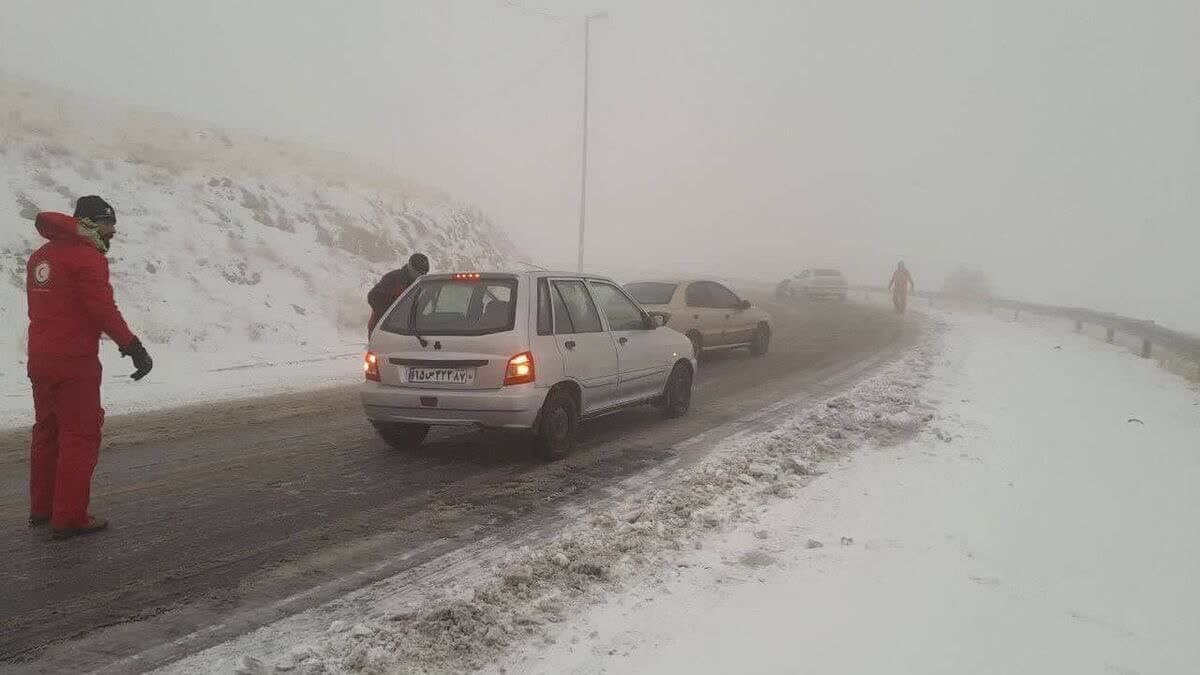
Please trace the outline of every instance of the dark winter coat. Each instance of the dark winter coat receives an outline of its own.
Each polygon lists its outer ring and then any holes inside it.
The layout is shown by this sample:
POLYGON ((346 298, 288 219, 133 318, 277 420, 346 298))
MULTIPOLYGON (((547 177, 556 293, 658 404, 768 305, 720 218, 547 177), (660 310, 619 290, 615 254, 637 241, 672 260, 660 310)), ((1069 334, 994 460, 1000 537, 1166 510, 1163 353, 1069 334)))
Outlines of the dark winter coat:
POLYGON ((371 308, 370 317, 368 321, 368 335, 372 332, 380 319, 395 300, 407 290, 423 273, 414 268, 411 263, 385 274, 382 278, 368 293, 368 303, 371 308))
POLYGON ((367 299, 373 313, 380 317, 400 295, 422 275, 407 264, 402 268, 386 273, 376 285, 369 291, 367 299))

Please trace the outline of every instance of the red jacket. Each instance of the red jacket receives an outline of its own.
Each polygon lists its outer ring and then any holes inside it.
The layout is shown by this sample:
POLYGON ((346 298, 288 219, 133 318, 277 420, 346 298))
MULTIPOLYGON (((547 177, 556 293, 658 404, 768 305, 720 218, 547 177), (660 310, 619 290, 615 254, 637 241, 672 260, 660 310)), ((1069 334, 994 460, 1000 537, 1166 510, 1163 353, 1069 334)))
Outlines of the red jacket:
POLYGON ((27 291, 29 320, 28 349, 30 366, 65 357, 94 357, 98 356, 100 333, 106 334, 121 347, 127 346, 135 339, 114 302, 107 257, 90 240, 78 234, 78 219, 61 213, 43 212, 37 215, 35 223, 39 233, 49 241, 32 254, 27 264, 27 291))

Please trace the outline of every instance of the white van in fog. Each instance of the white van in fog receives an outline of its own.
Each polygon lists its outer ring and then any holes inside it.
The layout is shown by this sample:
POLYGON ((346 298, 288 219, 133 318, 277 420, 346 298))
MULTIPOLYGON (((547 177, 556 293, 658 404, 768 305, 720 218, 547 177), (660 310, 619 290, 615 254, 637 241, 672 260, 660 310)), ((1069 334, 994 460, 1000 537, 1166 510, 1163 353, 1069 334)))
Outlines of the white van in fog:
POLYGON ((839 270, 830 268, 810 268, 804 270, 794 278, 791 286, 792 294, 814 299, 834 299, 846 301, 848 293, 848 286, 845 277, 839 270))
POLYGON ((433 424, 531 430, 540 453, 549 458, 563 456, 572 449, 580 420, 647 403, 659 406, 669 418, 683 415, 689 410, 696 364, 691 342, 681 334, 663 326, 663 317, 649 314, 616 283, 603 277, 570 273, 524 272, 425 275, 394 303, 371 334, 364 364, 366 380, 361 395, 366 415, 383 439, 397 449, 419 447, 433 424))

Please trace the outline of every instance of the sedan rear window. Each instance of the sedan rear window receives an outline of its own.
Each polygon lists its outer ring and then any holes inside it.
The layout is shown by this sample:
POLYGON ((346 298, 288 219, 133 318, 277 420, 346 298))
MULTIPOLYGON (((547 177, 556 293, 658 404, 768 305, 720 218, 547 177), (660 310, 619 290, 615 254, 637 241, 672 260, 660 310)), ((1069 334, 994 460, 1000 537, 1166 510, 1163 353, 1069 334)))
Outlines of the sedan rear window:
POLYGON ((670 304, 676 290, 677 284, 657 282, 639 282, 626 285, 624 289, 642 305, 665 305, 670 304))
POLYGON ((380 329, 388 332, 412 335, 480 335, 510 331, 514 326, 517 283, 515 279, 487 279, 471 280, 449 279, 421 280, 393 309, 380 325, 380 329))

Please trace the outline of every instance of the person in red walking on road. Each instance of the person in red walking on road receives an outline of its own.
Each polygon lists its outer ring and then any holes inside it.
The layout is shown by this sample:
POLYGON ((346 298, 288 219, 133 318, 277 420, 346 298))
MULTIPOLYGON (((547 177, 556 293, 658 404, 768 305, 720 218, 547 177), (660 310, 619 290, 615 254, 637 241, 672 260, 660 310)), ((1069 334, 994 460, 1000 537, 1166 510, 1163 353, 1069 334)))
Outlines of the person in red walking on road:
POLYGON ((118 344, 121 354, 132 358, 136 371, 130 376, 137 381, 150 372, 153 363, 145 348, 129 329, 115 303, 109 277, 107 254, 117 218, 112 207, 98 196, 84 196, 77 201, 74 216, 52 212, 38 213, 34 222, 39 233, 49 241, 31 255, 27 263, 27 293, 29 321, 27 370, 32 386, 35 413, 30 456, 30 527, 50 524, 57 539, 100 531, 108 526, 105 520, 89 515, 90 483, 98 457, 104 413, 100 402, 101 364, 98 357, 101 332, 118 344))
POLYGON ((904 262, 900 261, 892 277, 888 287, 893 293, 893 302, 896 313, 900 314, 904 314, 906 310, 907 296, 910 290, 915 292, 915 286, 911 274, 905 266, 904 262))

